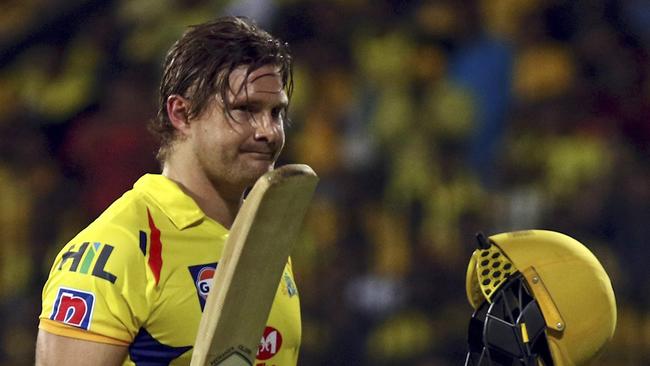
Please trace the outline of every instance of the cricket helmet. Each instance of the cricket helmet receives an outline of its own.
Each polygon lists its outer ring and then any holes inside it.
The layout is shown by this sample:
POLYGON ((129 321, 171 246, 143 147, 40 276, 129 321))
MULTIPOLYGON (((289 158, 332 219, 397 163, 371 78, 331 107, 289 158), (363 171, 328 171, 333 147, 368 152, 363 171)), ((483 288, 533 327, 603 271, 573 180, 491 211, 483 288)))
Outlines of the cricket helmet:
POLYGON ((588 364, 612 337, 616 326, 616 304, 611 282, 603 267, 593 253, 582 244, 569 236, 556 232, 540 230, 531 230, 499 234, 486 238, 482 234, 478 234, 479 248, 472 255, 467 271, 466 288, 468 301, 475 310, 470 322, 468 338, 469 348, 466 361, 467 366, 506 365, 536 366, 541 365, 568 366, 588 364))

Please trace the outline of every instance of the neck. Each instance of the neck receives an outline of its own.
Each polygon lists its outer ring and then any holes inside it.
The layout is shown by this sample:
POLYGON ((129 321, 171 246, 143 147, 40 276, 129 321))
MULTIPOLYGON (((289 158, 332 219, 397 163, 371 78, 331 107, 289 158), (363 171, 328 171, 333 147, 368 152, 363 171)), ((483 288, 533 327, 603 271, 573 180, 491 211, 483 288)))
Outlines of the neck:
POLYGON ((243 190, 234 189, 228 189, 220 187, 209 179, 202 170, 196 169, 196 165, 185 162, 181 165, 172 156, 170 159, 164 163, 162 175, 172 180, 178 184, 185 193, 191 197, 205 214, 225 227, 229 229, 234 221, 242 201, 243 190))

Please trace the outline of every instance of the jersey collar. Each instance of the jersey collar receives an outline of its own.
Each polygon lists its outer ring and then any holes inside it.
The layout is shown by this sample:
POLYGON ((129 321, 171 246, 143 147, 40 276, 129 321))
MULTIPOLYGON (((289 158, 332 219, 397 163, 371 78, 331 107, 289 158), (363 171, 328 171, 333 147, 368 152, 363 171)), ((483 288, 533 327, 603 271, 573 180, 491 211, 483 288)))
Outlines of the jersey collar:
POLYGON ((201 210, 194 200, 182 191, 180 187, 175 182, 164 176, 159 174, 146 174, 139 179, 134 185, 134 189, 143 192, 148 195, 163 213, 181 230, 185 229, 206 217, 205 213, 201 210))

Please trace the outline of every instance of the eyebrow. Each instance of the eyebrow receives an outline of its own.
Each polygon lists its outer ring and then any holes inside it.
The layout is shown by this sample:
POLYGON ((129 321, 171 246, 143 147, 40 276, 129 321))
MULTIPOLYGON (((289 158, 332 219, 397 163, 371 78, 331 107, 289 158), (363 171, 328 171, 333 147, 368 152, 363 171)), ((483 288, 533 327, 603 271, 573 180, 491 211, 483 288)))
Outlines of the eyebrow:
MULTIPOLYGON (((231 103, 231 107, 235 108, 239 106, 246 105, 254 107, 262 107, 268 104, 260 100, 256 100, 249 98, 245 98, 240 99, 236 99, 231 103)), ((286 109, 287 109, 289 104, 288 100, 283 99, 277 103, 272 103, 272 108, 280 107, 286 109)))

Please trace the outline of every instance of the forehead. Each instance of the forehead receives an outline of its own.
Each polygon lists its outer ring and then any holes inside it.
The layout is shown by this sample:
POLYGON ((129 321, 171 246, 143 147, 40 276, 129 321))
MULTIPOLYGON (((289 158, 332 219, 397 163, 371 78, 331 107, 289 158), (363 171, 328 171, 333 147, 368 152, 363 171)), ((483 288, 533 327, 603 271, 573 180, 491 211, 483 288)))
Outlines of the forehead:
POLYGON ((243 65, 234 69, 229 76, 230 90, 231 97, 237 98, 248 95, 249 97, 254 94, 269 94, 269 97, 273 97, 286 98, 286 94, 282 80, 282 76, 280 71, 280 67, 276 65, 265 65, 252 71, 246 76, 247 70, 247 66, 243 65))

